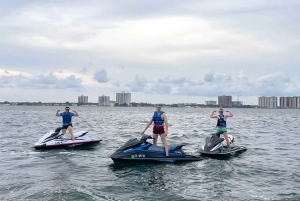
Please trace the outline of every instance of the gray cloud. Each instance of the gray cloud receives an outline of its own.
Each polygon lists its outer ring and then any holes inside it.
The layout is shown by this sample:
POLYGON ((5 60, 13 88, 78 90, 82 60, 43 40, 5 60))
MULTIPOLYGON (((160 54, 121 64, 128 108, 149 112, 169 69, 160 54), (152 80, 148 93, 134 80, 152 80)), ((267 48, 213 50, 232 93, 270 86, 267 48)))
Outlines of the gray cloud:
POLYGON ((95 80, 100 83, 104 83, 108 82, 107 73, 105 69, 102 69, 102 70, 95 72, 94 77, 93 76, 94 80, 95 80))
POLYGON ((67 88, 74 89, 78 89, 83 87, 81 78, 77 78, 73 75, 71 75, 63 79, 59 79, 51 73, 47 75, 39 75, 34 78, 29 78, 22 75, 12 76, 1 76, 0 79, 0 87, 12 87, 32 89, 69 89, 67 88))
POLYGON ((133 92, 140 92, 144 90, 144 89, 147 85, 147 79, 143 78, 140 78, 137 74, 135 78, 136 79, 132 80, 134 81, 124 85, 127 87, 129 87, 129 90, 133 92))
POLYGON ((80 71, 79 69, 79 73, 86 74, 88 70, 88 68, 87 67, 83 67, 80 71))
POLYGON ((227 95, 260 96, 265 95, 269 96, 273 95, 277 96, 299 94, 300 92, 300 81, 292 79, 279 72, 271 74, 254 79, 249 79, 242 71, 237 75, 228 75, 216 73, 210 73, 209 76, 205 75, 203 80, 191 80, 184 77, 177 79, 161 78, 153 82, 148 82, 145 80, 141 80, 138 75, 133 83, 127 84, 133 92, 142 92, 150 94, 152 93, 163 94, 170 94, 190 96, 210 96, 227 95), (211 82, 207 82, 208 79, 211 82))
POLYGON ((204 81, 208 82, 212 82, 214 79, 214 74, 212 73, 207 73, 204 78, 204 81))

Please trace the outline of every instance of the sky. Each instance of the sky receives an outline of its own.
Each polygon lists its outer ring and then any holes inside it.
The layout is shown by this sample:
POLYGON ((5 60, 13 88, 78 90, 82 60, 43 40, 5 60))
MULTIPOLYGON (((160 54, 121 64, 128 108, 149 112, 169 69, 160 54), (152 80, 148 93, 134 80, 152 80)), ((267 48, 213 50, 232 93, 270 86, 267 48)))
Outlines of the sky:
POLYGON ((117 93, 123 91, 131 93, 132 102, 167 103, 203 103, 208 100, 217 100, 218 95, 232 95, 233 99, 242 101, 246 104, 258 104, 258 96, 300 96, 300 0, 255 0, 251 1, 195 0, 163 0, 125 0, 119 1, 89 0, 85 1, 69 0, 40 1, 36 0, 0 0, 0 101, 61 102, 76 102, 79 95, 89 96, 89 102, 98 102, 98 96, 105 95, 114 101, 117 93))

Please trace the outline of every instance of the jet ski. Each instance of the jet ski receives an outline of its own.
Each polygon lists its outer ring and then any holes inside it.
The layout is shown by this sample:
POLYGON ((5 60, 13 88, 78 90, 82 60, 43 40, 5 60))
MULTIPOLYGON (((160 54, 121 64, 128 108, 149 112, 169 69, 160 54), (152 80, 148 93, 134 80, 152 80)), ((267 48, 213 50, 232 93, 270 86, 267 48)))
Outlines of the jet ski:
POLYGON ((73 142, 70 135, 68 134, 62 134, 61 131, 62 127, 57 127, 54 132, 49 132, 44 135, 39 141, 35 143, 34 148, 37 149, 59 148, 64 148, 73 147, 81 145, 93 144, 98 143, 102 140, 99 139, 92 139, 87 137, 86 134, 89 132, 83 131, 82 131, 74 133, 75 140, 73 142))
POLYGON ((140 140, 136 138, 131 139, 113 153, 110 157, 115 162, 168 162, 199 161, 203 159, 199 156, 190 155, 185 153, 182 148, 185 145, 181 143, 175 144, 168 144, 169 152, 169 156, 165 156, 165 151, 164 147, 155 145, 146 141, 153 138, 148 135, 143 134, 140 140))
POLYGON ((224 136, 220 137, 220 135, 224 132, 218 132, 220 133, 215 133, 210 136, 207 137, 205 141, 205 145, 201 148, 201 146, 198 151, 201 155, 208 157, 215 158, 224 158, 238 155, 238 154, 246 151, 248 149, 247 148, 242 146, 238 146, 233 143, 234 142, 234 138, 232 135, 228 135, 229 141, 230 139, 231 148, 230 150, 228 149, 226 140, 225 140, 224 136))

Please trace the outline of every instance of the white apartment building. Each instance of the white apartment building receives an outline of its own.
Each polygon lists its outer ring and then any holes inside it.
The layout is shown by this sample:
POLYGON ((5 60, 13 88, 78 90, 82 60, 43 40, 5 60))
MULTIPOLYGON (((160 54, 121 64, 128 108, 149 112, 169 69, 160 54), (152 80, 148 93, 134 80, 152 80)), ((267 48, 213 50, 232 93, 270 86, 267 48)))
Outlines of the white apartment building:
POLYGON ((127 104, 127 105, 131 103, 131 93, 125 93, 123 90, 121 93, 117 93, 116 96, 116 103, 118 103, 120 105, 127 104))
POLYGON ((258 101, 259 105, 259 108, 277 108, 278 102, 277 97, 273 96, 272 97, 268 97, 262 96, 263 97, 259 97, 258 101))
POLYGON ((88 96, 80 95, 82 96, 78 96, 78 103, 88 103, 88 96))
POLYGON ((228 96, 222 95, 223 96, 218 96, 218 105, 219 105, 226 108, 231 108, 232 106, 232 96, 228 96))
POLYGON ((280 107, 283 108, 300 108, 300 97, 298 96, 294 96, 292 97, 280 97, 280 107))
POLYGON ((111 106, 110 100, 110 96, 107 96, 103 95, 98 97, 98 102, 99 106, 111 106))

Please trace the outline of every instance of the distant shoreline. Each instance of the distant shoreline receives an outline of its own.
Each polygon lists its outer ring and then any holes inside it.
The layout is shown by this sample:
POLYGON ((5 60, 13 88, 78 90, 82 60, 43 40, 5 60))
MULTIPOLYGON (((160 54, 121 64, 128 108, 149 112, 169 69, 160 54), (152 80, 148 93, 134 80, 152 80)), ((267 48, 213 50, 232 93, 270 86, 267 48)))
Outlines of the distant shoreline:
MULTIPOLYGON (((0 106, 52 106, 50 107, 57 106, 57 107, 64 106, 68 106, 87 107, 105 107, 103 108, 118 107, 128 108, 135 107, 155 107, 156 104, 137 106, 99 106, 98 103, 94 103, 88 104, 79 105, 75 103, 65 104, 67 103, 32 103, 26 104, 22 103, 20 104, 14 103, 6 104, 0 103, 0 106)), ((213 105, 206 106, 208 105, 204 105, 186 106, 173 106, 177 104, 170 104, 172 105, 166 104, 159 104, 163 106, 163 107, 182 108, 219 108, 221 107, 217 105, 211 106, 213 105)), ((247 105, 243 107, 232 107, 230 108, 236 109, 236 108, 241 109, 300 109, 300 108, 279 108, 281 107, 273 108, 260 108, 257 106, 253 106, 247 105)), ((230 107, 222 107, 224 108, 228 108, 230 107)))

